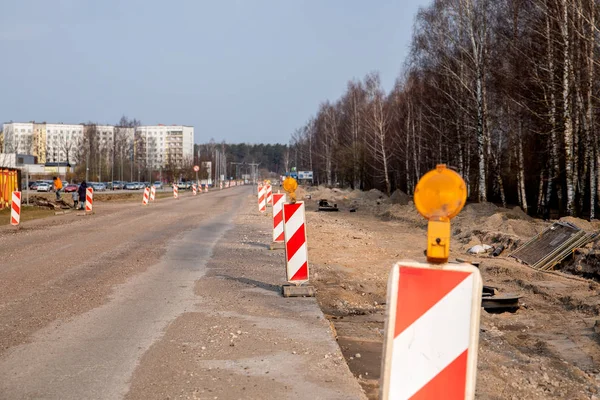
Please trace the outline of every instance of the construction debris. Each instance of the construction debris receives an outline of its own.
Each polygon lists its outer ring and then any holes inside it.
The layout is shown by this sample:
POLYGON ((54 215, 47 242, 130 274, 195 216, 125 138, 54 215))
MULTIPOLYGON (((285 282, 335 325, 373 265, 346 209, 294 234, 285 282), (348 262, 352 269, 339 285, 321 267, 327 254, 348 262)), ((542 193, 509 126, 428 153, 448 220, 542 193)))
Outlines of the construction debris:
POLYGON ((469 254, 480 254, 487 253, 489 249, 490 251, 492 248, 492 247, 488 245, 484 244, 482 245, 476 245, 468 249, 467 252, 469 254))
POLYGON ((554 223, 545 230, 528 241, 511 254, 510 256, 534 268, 542 270, 551 270, 558 265, 568 257, 577 249, 582 247, 593 240, 598 236, 599 232, 589 232, 582 229, 570 222, 562 221, 554 223))
POLYGON ((491 312, 513 312, 517 311, 520 307, 519 302, 520 295, 514 294, 494 294, 485 293, 485 287, 482 297, 482 306, 486 311, 491 312))
POLYGON ((318 210, 321 211, 339 211, 337 204, 330 204, 327 199, 322 199, 319 201, 319 205, 318 210))
POLYGON ((51 210, 60 210, 71 209, 72 207, 70 204, 66 203, 63 199, 59 200, 51 200, 43 197, 37 196, 33 196, 28 200, 35 206, 47 208, 51 210))

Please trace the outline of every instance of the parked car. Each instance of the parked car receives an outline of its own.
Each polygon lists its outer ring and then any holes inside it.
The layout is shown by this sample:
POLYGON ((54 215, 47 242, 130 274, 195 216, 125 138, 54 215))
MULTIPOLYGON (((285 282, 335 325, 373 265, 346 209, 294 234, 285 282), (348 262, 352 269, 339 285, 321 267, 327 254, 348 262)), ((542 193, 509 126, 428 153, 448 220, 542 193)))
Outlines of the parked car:
POLYGON ((92 187, 94 191, 98 191, 98 192, 107 190, 106 189, 106 185, 105 187, 104 183, 98 182, 92 182, 87 186, 91 186, 92 187))
POLYGON ((39 192, 47 192, 51 191, 51 185, 45 182, 41 182, 36 185, 36 190, 39 192))
POLYGON ((68 193, 77 191, 79 185, 73 184, 69 184, 63 187, 65 188, 63 189, 65 193, 68 193))
POLYGON ((125 182, 118 181, 114 181, 113 180, 112 185, 113 190, 120 190, 124 189, 125 183, 125 182))
POLYGON ((155 181, 153 184, 153 186, 157 189, 163 189, 163 186, 162 182, 158 181, 155 181))
POLYGON ((137 188, 137 186, 135 182, 129 182, 125 184, 124 187, 125 190, 136 190, 137 188))

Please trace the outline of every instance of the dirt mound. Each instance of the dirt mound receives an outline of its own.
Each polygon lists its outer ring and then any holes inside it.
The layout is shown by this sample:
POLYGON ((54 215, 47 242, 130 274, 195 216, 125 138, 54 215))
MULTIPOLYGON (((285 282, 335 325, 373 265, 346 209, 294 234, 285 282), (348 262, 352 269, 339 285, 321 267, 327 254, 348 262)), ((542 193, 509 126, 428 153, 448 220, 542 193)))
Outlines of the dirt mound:
POLYGON ((518 207, 510 209, 502 208, 490 203, 474 203, 466 206, 464 210, 453 220, 453 234, 464 246, 464 250, 475 244, 486 244, 494 246, 501 244, 505 246, 507 250, 514 250, 522 243, 541 232, 548 224, 530 217, 518 207))
POLYGON ((410 196, 400 190, 397 190, 391 195, 390 200, 392 204, 407 205, 408 205, 411 198, 410 196))
POLYGON ((590 279, 600 281, 600 248, 591 250, 590 249, 582 250, 576 250, 574 258, 574 262, 567 265, 562 269, 564 271, 590 279))
POLYGON ((57 200, 50 198, 34 195, 29 197, 29 202, 39 207, 46 208, 53 210, 70 209, 71 205, 67 203, 64 199, 57 200))
POLYGON ((596 230, 593 224, 585 220, 579 218, 571 217, 562 217, 559 221, 569 223, 587 232, 592 232, 596 230))
POLYGON ((364 197, 368 200, 375 201, 385 199, 383 198, 387 199, 387 196, 382 192, 377 189, 372 189, 367 192, 366 191, 364 197))
POLYGON ((378 217, 385 221, 398 221, 405 222, 411 226, 423 228, 427 227, 427 222, 417 211, 412 202, 409 202, 407 205, 393 204, 389 206, 378 214, 378 217))

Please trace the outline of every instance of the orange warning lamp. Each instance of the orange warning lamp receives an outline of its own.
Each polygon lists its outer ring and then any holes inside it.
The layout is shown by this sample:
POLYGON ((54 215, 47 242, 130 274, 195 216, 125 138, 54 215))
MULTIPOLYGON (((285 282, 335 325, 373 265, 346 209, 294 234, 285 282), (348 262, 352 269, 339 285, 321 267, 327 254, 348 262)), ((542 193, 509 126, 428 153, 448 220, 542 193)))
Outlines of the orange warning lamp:
POLYGON ((451 234, 450 227, 450 220, 456 216, 461 211, 465 204, 467 196, 466 184, 460 175, 454 171, 446 168, 445 164, 438 164, 436 169, 428 172, 420 179, 415 189, 414 198, 415 205, 419 213, 428 220, 427 251, 427 261, 433 263, 446 263, 449 257, 450 241, 451 234))
POLYGON ((298 187, 298 184, 296 180, 290 176, 284 180, 282 185, 283 185, 284 190, 289 193, 290 199, 290 203, 292 204, 296 203, 296 197, 295 192, 298 187))

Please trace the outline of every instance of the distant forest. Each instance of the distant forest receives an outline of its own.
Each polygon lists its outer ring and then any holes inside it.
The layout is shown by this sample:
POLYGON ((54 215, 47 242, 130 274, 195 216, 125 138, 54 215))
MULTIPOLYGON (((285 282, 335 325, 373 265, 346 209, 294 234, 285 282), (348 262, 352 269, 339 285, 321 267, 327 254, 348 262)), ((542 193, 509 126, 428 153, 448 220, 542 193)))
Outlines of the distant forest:
POLYGON ((600 94, 599 1, 595 0, 434 0, 429 7, 421 9, 416 18, 410 54, 392 90, 387 93, 382 87, 378 73, 370 73, 362 80, 349 80, 345 93, 338 99, 323 102, 313 116, 293 134, 290 151, 291 159, 298 159, 298 168, 313 170, 318 181, 331 185, 344 185, 363 189, 378 188, 390 194, 397 188, 411 194, 420 176, 439 163, 446 163, 458 171, 467 182, 470 200, 517 204, 532 215, 566 214, 594 218, 598 210, 600 154, 600 94))
POLYGON ((225 155, 225 159, 227 176, 235 177, 237 171, 241 174, 250 173, 249 164, 254 163, 258 164, 258 170, 262 171, 262 175, 266 177, 268 173, 282 174, 289 170, 290 166, 290 159, 289 146, 282 144, 251 144, 241 143, 237 144, 217 143, 212 141, 205 144, 198 144, 194 145, 194 158, 197 162, 206 161, 211 161, 216 164, 215 155, 218 152, 225 155))

